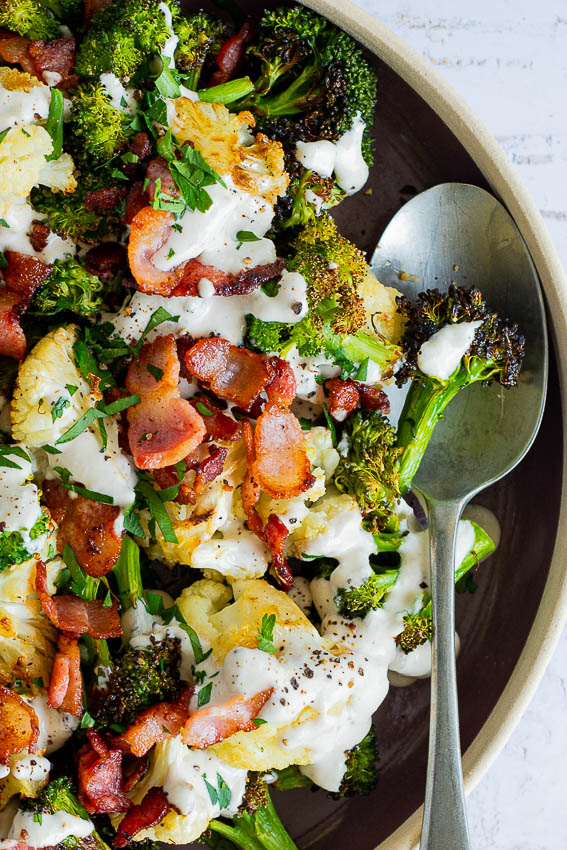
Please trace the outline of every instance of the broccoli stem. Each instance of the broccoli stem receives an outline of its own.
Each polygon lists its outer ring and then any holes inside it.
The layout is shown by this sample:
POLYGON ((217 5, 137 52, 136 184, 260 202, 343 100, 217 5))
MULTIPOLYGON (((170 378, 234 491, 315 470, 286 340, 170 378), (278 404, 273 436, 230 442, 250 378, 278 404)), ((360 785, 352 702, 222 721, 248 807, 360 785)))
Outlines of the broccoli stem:
POLYGON ((361 363, 368 358, 378 364, 383 370, 393 366, 392 365, 401 353, 399 348, 386 340, 371 336, 363 331, 358 331, 357 333, 346 336, 342 341, 342 347, 350 361, 361 363))
POLYGON ((267 802, 255 811, 252 815, 245 813, 236 817, 231 825, 219 820, 212 820, 209 824, 209 828, 229 839, 237 846, 245 850, 297 850, 296 846, 283 825, 269 797, 267 802))
POLYGON ((135 606, 138 599, 143 598, 144 592, 141 575, 140 562, 140 551, 138 546, 130 536, 126 535, 123 541, 120 555, 112 571, 117 584, 123 610, 135 606))
POLYGON ((471 382, 471 377, 466 369, 462 369, 447 383, 441 383, 433 378, 419 377, 413 380, 400 416, 397 432, 397 446, 403 448, 399 463, 399 489, 403 496, 408 491, 417 472, 436 426, 451 400, 466 386, 471 382))
POLYGON ((225 104, 229 104, 242 98, 254 91, 254 85, 248 76, 205 89, 198 90, 199 101, 225 104))

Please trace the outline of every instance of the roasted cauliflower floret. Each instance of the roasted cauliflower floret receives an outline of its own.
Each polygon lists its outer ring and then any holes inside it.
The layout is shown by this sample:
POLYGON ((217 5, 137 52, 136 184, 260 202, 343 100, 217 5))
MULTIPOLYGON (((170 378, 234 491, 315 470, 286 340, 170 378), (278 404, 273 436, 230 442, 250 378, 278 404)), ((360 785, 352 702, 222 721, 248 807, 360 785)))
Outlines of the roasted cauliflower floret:
POLYGON ((327 532, 330 520, 334 518, 339 514, 355 513, 363 523, 359 508, 354 498, 346 494, 338 494, 333 489, 332 491, 324 496, 307 514, 300 527, 294 529, 290 536, 290 540, 297 556, 301 558, 301 553, 308 548, 308 543, 314 540, 319 536, 327 532))
POLYGON ((366 325, 361 329, 371 335, 381 334, 388 340, 396 344, 400 342, 405 324, 404 319, 397 310, 396 297, 402 294, 393 287, 387 287, 380 283, 370 269, 365 278, 358 286, 358 292, 361 298, 366 316, 366 325))
POLYGON ((77 338, 77 326, 70 325, 52 330, 40 340, 20 365, 15 386, 11 410, 12 431, 14 439, 34 448, 53 443, 98 400, 99 396, 93 392, 87 380, 83 378, 75 364, 72 349, 77 338), (71 396, 72 387, 77 388, 71 396))
POLYGON ((53 152, 53 145, 50 135, 44 127, 34 124, 29 124, 11 128, 0 143, 0 214, 5 215, 13 203, 23 200, 28 196, 32 188, 40 184, 50 188, 70 192, 76 189, 76 181, 73 175, 74 164, 70 156, 64 152, 57 160, 48 161, 47 157, 53 152))
POLYGON ((305 450, 313 468, 321 468, 324 470, 326 482, 331 479, 339 462, 339 455, 337 450, 333 446, 331 433, 329 429, 321 426, 316 426, 305 432, 305 450))
POLYGON ((176 112, 172 125, 174 133, 182 142, 192 142, 213 169, 222 176, 230 175, 237 187, 254 194, 260 195, 273 204, 278 196, 285 192, 289 182, 284 163, 283 149, 280 143, 269 139, 261 133, 254 138, 249 132, 255 123, 253 116, 247 111, 232 115, 224 105, 190 100, 186 98, 179 98, 174 101, 176 112))
MULTIPOLYGON (((31 559, 23 563, 9 568, 0 574, 0 684, 11 685, 16 678, 30 684, 41 679, 46 687, 48 685, 57 636, 55 629, 43 612, 39 600, 35 594, 35 581, 36 561, 31 559)), ((64 566, 60 559, 56 559, 48 564, 48 579, 50 583, 50 592, 55 593, 53 579, 64 566)))
POLYGON ((183 589, 176 602, 186 621, 191 624, 201 638, 212 644, 219 636, 218 630, 211 621, 211 617, 229 604, 232 600, 232 592, 230 588, 220 582, 202 579, 183 589))

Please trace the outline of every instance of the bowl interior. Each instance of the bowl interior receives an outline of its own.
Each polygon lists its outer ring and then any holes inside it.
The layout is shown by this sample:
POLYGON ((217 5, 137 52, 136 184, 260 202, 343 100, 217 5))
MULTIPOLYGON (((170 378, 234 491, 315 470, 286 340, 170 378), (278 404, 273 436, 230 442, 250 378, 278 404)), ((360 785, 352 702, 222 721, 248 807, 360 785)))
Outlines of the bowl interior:
MULTIPOLYGON (((549 569, 557 527, 561 487, 562 428, 559 389, 552 363, 548 400, 540 434, 524 461, 504 480, 486 491, 474 501, 491 509, 501 523, 502 537, 498 550, 474 575, 478 588, 473 595, 457 596, 457 628, 462 640, 458 669, 461 734, 463 751, 471 744, 498 700, 520 656, 539 605, 549 569)), ((380 752, 381 779, 371 797, 334 802, 323 793, 302 790, 273 795, 282 819, 302 850, 339 850, 353 847, 353 825, 356 829, 356 850, 371 850, 398 828, 423 801, 427 750, 429 682, 420 680, 407 687, 392 689, 374 717, 380 752)), ((469 182, 489 190, 487 181, 454 135, 421 97, 380 59, 370 56, 379 76, 379 98, 374 128, 375 160, 367 190, 344 202, 335 214, 341 231, 371 255, 389 219, 409 197, 438 183, 452 181, 469 182)), ((273 4, 252 2, 245 5, 251 12, 273 4)), ((187 2, 186 8, 202 7, 202 3, 187 2)))

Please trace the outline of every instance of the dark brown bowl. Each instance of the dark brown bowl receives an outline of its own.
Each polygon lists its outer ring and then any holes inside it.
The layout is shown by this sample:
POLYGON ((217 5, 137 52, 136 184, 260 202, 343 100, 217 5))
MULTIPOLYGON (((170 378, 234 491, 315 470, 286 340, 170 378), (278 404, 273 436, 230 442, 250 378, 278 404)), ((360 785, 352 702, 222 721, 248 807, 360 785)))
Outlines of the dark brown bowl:
MULTIPOLYGON (((544 593, 557 534, 562 486, 562 428, 561 401, 557 371, 552 362, 549 394, 541 431, 527 457, 506 479, 484 492, 475 502, 493 510, 502 525, 502 541, 496 553, 484 563, 475 577, 477 592, 457 597, 457 628, 462 639, 458 670, 462 747, 465 752, 481 730, 506 688, 522 654, 544 593)), ((418 681, 405 688, 392 688, 374 718, 379 743, 381 775, 377 789, 368 797, 336 802, 328 799, 323 791, 299 790, 273 796, 283 820, 301 850, 372 849, 392 835, 423 802, 427 750, 429 681, 418 681)), ((376 155, 368 186, 372 191, 361 193, 343 203, 335 215, 342 232, 371 254, 391 216, 412 196, 438 183, 456 181, 474 184, 491 191, 490 184, 456 135, 414 88, 381 59, 369 52, 369 57, 378 72, 380 93, 374 128, 376 155)), ((371 26, 369 17, 338 0, 334 3, 307 4, 336 8, 335 18, 345 14, 359 20, 361 33, 371 26)), ((409 832, 387 847, 411 848, 409 832)), ((383 32, 369 32, 365 42, 387 38, 383 32)), ((251 2, 246 5, 252 12, 272 4, 251 2)), ((392 43, 382 56, 400 48, 393 36, 392 43)), ((416 71, 433 75, 420 60, 416 71)))

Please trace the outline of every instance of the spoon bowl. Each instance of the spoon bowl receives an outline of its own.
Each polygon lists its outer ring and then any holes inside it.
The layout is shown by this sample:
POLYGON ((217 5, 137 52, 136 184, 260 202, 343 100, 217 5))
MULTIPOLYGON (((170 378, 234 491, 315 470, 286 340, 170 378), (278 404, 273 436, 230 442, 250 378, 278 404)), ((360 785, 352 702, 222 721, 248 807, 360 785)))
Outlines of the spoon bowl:
POLYGON ((535 268, 516 225, 502 205, 488 192, 468 184, 450 183, 437 186, 413 198, 396 215, 386 229, 372 259, 373 270, 382 283, 399 288, 410 297, 425 289, 447 289, 450 283, 479 287, 490 307, 516 323, 526 338, 525 358, 517 387, 508 390, 495 383, 489 387, 472 384, 453 399, 431 440, 412 485, 425 499, 430 525, 431 593, 433 609, 431 700, 429 752, 421 850, 470 850, 464 798, 459 732, 455 658, 454 582, 457 526, 464 507, 475 494, 501 478, 521 461, 535 438, 543 415, 547 385, 548 351, 544 305, 535 268))

